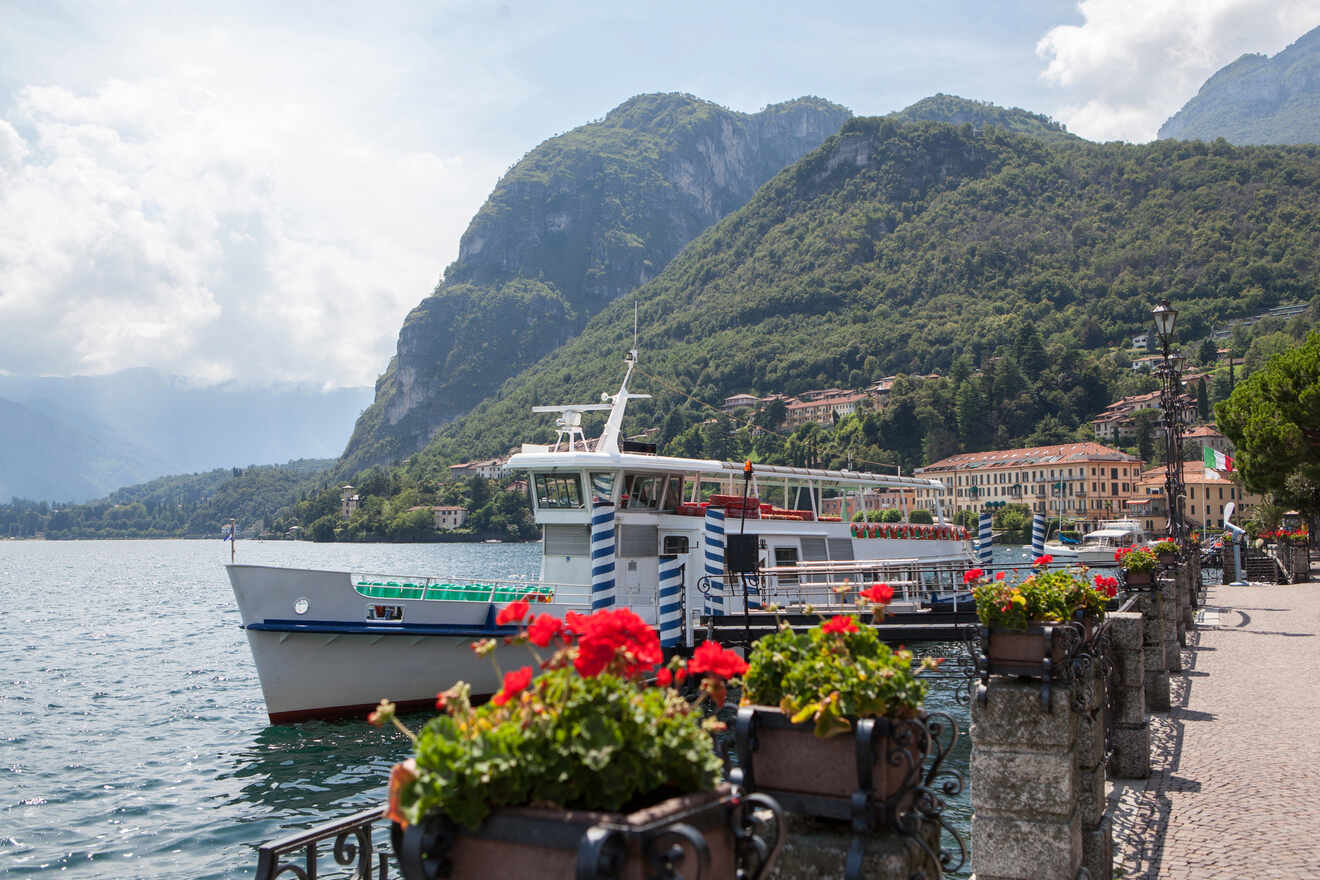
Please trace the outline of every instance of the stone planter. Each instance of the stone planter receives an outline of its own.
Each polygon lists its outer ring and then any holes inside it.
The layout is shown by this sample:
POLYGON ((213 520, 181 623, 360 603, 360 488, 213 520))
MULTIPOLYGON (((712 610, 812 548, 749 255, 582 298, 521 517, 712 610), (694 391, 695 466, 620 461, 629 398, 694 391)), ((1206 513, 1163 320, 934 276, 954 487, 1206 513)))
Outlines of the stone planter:
POLYGON ((1176 553, 1168 552, 1157 554, 1157 561, 1160 566, 1173 566, 1176 562, 1176 553))
POLYGON ((750 791, 764 792, 775 798, 786 811, 832 819, 863 819, 868 823, 890 823, 896 816, 911 809, 931 744, 924 715, 911 719, 856 719, 850 732, 825 739, 815 736, 813 723, 795 724, 777 707, 747 706, 740 708, 735 729, 738 765, 731 773, 732 781, 750 791))
POLYGON ((390 833, 404 879, 529 877, 580 880, 597 877, 645 880, 682 876, 708 878, 765 877, 775 863, 783 842, 784 824, 777 803, 761 794, 739 798, 727 783, 710 792, 678 796, 627 814, 536 808, 501 808, 473 831, 458 827, 442 816, 405 828, 395 824, 390 833), (774 813, 773 841, 759 838, 751 813, 761 807, 774 813))

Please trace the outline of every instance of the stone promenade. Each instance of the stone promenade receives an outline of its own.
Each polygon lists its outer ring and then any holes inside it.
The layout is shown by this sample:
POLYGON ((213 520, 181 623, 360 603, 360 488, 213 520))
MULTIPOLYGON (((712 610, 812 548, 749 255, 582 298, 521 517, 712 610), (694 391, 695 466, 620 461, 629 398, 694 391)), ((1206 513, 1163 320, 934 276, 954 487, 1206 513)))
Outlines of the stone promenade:
POLYGON ((1320 878, 1320 583, 1243 587, 1209 586, 1198 630, 1188 634, 1183 673, 1172 673, 1172 711, 1151 718, 1152 777, 1138 782, 1118 780, 1109 797, 1114 824, 1115 878, 1320 878))

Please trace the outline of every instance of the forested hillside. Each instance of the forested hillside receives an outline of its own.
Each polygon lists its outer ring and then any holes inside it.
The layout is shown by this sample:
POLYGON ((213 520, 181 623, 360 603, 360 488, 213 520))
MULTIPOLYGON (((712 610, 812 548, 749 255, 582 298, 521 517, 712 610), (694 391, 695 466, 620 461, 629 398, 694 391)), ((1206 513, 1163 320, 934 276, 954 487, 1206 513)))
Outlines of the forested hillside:
POLYGON ((632 98, 600 120, 547 140, 506 173, 462 237, 459 255, 433 293, 406 317, 395 357, 377 384, 375 402, 359 419, 344 455, 343 474, 402 458, 423 445, 437 427, 462 414, 494 392, 503 381, 567 341, 611 301, 653 277, 698 233, 747 201, 762 183, 832 135, 851 114, 844 108, 814 97, 773 105, 756 114, 738 113, 685 94, 650 94, 632 98))
POLYGON ((978 128, 990 126, 1051 141, 1079 141, 1078 137, 1069 133, 1063 125, 1042 114, 1035 113, 1019 108, 1007 108, 991 103, 938 93, 886 117, 896 122, 941 122, 960 125, 966 123, 978 128))
POLYGON ((82 504, 58 504, 18 499, 0 506, 0 536, 29 537, 43 532, 49 538, 194 537, 221 537, 221 529, 234 518, 243 530, 258 532, 271 525, 281 510, 291 507, 327 480, 332 460, 298 460, 286 464, 218 469, 202 473, 164 477, 117 491, 104 498, 82 504))
MULTIPOLYGON (((1132 335, 1147 330, 1152 302, 1167 295, 1178 304, 1180 341, 1200 345, 1218 322, 1315 296, 1320 239, 1320 151, 1313 147, 1236 148, 1223 144, 1160 142, 1143 146, 1041 140, 991 128, 855 118, 820 148, 770 181, 747 206, 703 234, 635 297, 641 309, 643 363, 638 385, 658 395, 654 405, 637 404, 630 430, 655 425, 665 443, 690 430, 700 408, 685 408, 687 393, 710 404, 735 391, 794 393, 812 387, 858 387, 888 374, 945 374, 946 398, 931 407, 945 419, 943 427, 904 421, 900 406, 885 414, 895 428, 871 438, 908 467, 950 452, 1023 442, 1044 424, 1066 436, 1110 400, 1132 335)), ((529 415, 531 405, 593 398, 618 382, 621 355, 631 344, 633 297, 607 307, 577 339, 504 385, 499 394, 442 432, 412 466, 421 473, 458 458, 502 453, 531 433, 551 437, 548 424, 529 415)))

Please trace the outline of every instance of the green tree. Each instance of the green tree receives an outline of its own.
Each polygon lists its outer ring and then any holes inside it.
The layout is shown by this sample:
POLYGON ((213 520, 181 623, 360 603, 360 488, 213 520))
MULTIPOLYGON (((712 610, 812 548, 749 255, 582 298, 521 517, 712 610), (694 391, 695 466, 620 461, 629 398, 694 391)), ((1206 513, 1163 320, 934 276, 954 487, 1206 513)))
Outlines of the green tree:
POLYGON ((934 519, 932 513, 926 509, 912 509, 909 515, 909 522, 916 524, 934 524, 934 519))
POLYGON ((1320 485, 1320 332, 1312 332, 1301 346, 1272 356, 1260 370, 1239 384, 1228 400, 1218 403, 1215 409, 1218 426, 1237 446, 1235 465, 1248 489, 1294 499, 1308 505, 1303 509, 1310 520, 1320 512, 1306 491, 1297 491, 1309 485, 1320 485))
POLYGON ((1201 344, 1198 350, 1198 360, 1201 365, 1208 367, 1214 366, 1217 362, 1218 353, 1218 348, 1213 338, 1207 338, 1201 344))

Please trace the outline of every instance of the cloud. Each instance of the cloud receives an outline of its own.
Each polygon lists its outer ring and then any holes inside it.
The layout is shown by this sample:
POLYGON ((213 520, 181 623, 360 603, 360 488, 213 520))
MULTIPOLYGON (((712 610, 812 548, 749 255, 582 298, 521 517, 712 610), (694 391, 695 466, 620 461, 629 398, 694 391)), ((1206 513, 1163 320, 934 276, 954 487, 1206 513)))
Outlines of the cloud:
POLYGON ((1275 54, 1320 22, 1320 7, 1312 0, 1082 0, 1078 5, 1083 24, 1058 26, 1045 33, 1036 46, 1037 55, 1048 63, 1041 77, 1079 99, 1053 114, 1076 133, 1097 140, 1119 139, 1140 142, 1153 139, 1160 125, 1190 99, 1213 72, 1246 53, 1275 54))
MULTIPOLYGON (((351 41, 315 38, 274 51, 279 35, 210 31, 184 48, 162 39, 153 75, 100 79, 93 88, 30 84, 19 88, 0 123, 0 372, 59 374, 101 372, 142 365, 209 380, 292 380, 337 385, 369 384, 383 370, 405 313, 429 292, 456 251, 461 232, 509 158, 473 152, 456 143, 426 144, 434 128, 395 114, 391 95, 410 75, 405 63, 351 41)), ((454 79, 434 104, 464 107, 475 101, 454 79)))

